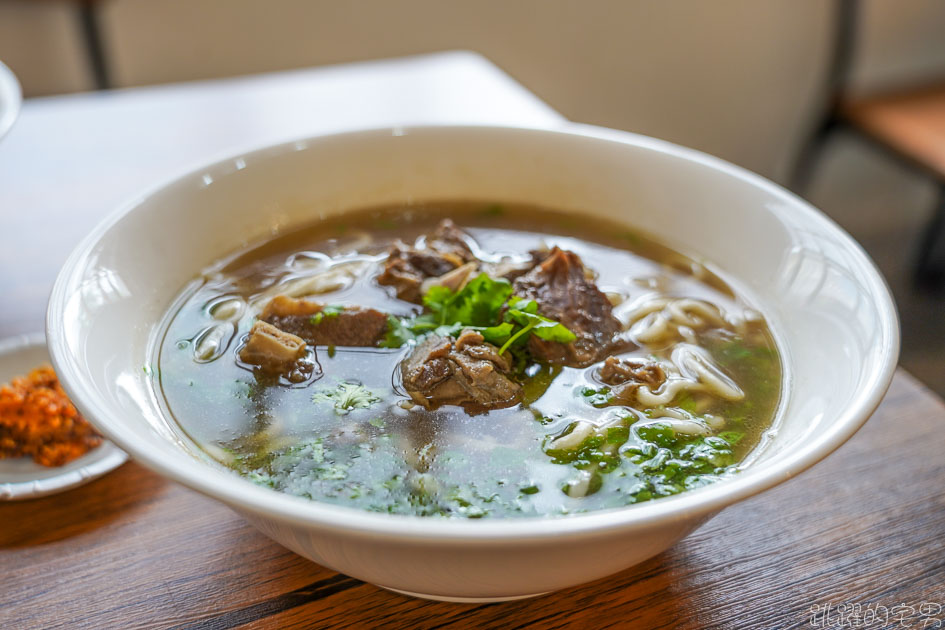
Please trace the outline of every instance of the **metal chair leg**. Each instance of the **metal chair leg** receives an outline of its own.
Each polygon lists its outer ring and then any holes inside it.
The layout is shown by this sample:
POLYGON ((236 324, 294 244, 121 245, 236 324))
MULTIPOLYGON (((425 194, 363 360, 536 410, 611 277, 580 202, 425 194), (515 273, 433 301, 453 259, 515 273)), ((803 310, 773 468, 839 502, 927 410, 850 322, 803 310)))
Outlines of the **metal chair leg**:
POLYGON ((817 163, 827 142, 832 134, 840 126, 840 121, 831 111, 823 118, 808 138, 799 152, 791 175, 789 179, 789 186, 796 193, 803 196, 809 185, 817 163))
POLYGON ((923 236, 918 255, 917 265, 915 271, 915 280, 919 286, 930 289, 940 289, 945 288, 945 182, 940 187, 939 195, 933 216, 923 236))
POLYGON ((103 90, 111 87, 110 77, 102 40, 100 18, 95 0, 83 0, 78 3, 78 15, 79 23, 85 43, 89 63, 96 89, 103 90))
POLYGON ((836 112, 844 94, 856 44, 860 0, 837 0, 834 4, 834 35, 826 74, 825 97, 826 111, 800 150, 788 182, 790 188, 802 196, 809 184, 816 164, 824 145, 832 133, 842 122, 836 112))

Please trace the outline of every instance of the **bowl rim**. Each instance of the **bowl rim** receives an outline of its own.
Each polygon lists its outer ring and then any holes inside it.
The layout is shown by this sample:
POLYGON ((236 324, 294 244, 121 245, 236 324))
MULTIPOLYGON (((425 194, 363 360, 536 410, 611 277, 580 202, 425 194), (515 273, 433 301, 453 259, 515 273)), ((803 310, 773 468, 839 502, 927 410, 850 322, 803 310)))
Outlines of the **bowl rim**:
POLYGON ((96 225, 68 256, 54 284, 47 309, 46 332, 51 359, 66 391, 77 406, 112 441, 146 467, 181 484, 227 504, 238 511, 324 531, 379 540, 461 542, 465 544, 539 543, 550 538, 580 537, 704 517, 798 475, 836 450, 866 422, 885 396, 897 366, 899 347, 899 321, 891 293, 881 273, 859 244, 829 218, 800 197, 757 174, 706 153, 640 134, 577 123, 565 123, 555 127, 441 124, 375 128, 320 135, 274 144, 228 157, 165 182, 123 204, 96 225), (181 451, 179 459, 168 461, 149 453, 148 443, 116 417, 84 384, 89 376, 72 357, 66 341, 64 318, 67 299, 79 287, 83 270, 97 244, 113 225, 164 189, 201 180, 206 173, 221 177, 233 172, 232 163, 240 158, 247 164, 324 141, 421 134, 478 133, 552 135, 627 144, 701 165, 760 190, 783 203, 783 209, 767 203, 769 212, 803 213, 805 222, 826 233, 842 245, 864 274, 869 292, 875 297, 883 344, 856 391, 853 403, 814 439, 759 469, 749 468, 731 478, 673 496, 629 506, 574 515, 471 520, 385 514, 294 497, 257 486, 235 475, 205 474, 211 467, 181 451))

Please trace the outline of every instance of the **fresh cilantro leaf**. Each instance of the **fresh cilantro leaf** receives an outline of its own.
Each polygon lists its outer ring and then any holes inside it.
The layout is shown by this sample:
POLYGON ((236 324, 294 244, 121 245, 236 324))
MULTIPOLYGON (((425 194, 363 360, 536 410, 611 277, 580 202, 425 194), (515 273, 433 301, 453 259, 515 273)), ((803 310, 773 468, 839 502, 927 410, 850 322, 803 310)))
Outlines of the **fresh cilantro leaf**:
POLYGON ((445 317, 447 313, 447 309, 454 298, 454 294, 449 288, 442 286, 431 286, 424 295, 422 299, 423 303, 434 315, 438 315, 439 324, 446 324, 445 317))
POLYGON ((518 324, 523 327, 509 338, 500 349, 500 354, 518 340, 525 340, 528 333, 533 333, 543 340, 566 343, 576 340, 576 335, 559 322, 537 314, 538 304, 533 300, 525 300, 514 295, 509 301, 509 307, 505 314, 505 321, 518 324))
POLYGON ((506 321, 513 321, 524 326, 531 326, 535 335, 545 340, 566 343, 576 340, 576 335, 559 322, 537 314, 538 306, 535 300, 525 300, 515 295, 509 302, 509 308, 505 316, 506 321))
POLYGON ((576 335, 570 330, 562 324, 553 320, 538 316, 542 320, 537 322, 533 329, 533 334, 544 340, 564 343, 568 343, 576 340, 576 335))
POLYGON ((528 300, 514 294, 509 300, 508 303, 509 308, 524 312, 535 314, 538 309, 538 303, 534 300, 528 300))
POLYGON ((380 343, 380 347, 389 348, 398 348, 415 339, 416 335, 404 319, 390 315, 388 315, 388 324, 387 331, 384 338, 380 343))
POLYGON ((431 312, 410 318, 400 317, 389 315, 387 331, 378 346, 385 348, 399 348, 408 343, 415 340, 429 332, 434 331, 440 328, 439 323, 431 312))
POLYGON ((562 324, 537 314, 538 304, 533 300, 525 300, 512 294, 512 285, 505 279, 495 279, 482 272, 457 293, 443 286, 432 286, 423 297, 423 303, 428 312, 412 318, 389 318, 387 333, 380 346, 393 348, 400 347, 432 331, 441 336, 456 336, 464 329, 470 329, 480 332, 486 341, 500 347, 500 353, 506 352, 514 343, 522 344, 532 332, 545 340, 565 343, 576 340, 576 336, 562 324))
POLYGON ((484 336, 484 340, 494 345, 499 346, 507 341, 511 335, 514 327, 512 323, 504 322, 498 325, 486 327, 478 331, 484 336))
POLYGON ((483 272, 458 292, 445 299, 445 293, 450 291, 444 287, 432 287, 424 298, 424 304, 434 313, 439 312, 441 324, 460 323, 467 326, 486 327, 496 324, 501 310, 512 293, 511 283, 504 279, 494 279, 483 272), (426 298, 433 293, 431 300, 426 298))

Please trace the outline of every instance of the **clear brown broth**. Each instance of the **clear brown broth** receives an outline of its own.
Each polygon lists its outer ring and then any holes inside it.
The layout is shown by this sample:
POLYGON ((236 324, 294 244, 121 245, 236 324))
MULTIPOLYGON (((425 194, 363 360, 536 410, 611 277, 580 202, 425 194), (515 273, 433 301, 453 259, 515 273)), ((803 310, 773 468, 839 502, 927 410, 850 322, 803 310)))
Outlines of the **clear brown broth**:
MULTIPOLYGON (((195 362, 193 350, 201 334, 223 324, 212 317, 213 306, 233 297, 247 302, 299 274, 305 262, 319 258, 363 260, 374 270, 393 240, 413 241, 447 216, 472 234, 485 256, 504 254, 525 259, 528 251, 548 244, 575 251, 596 274, 600 289, 638 302, 660 296, 692 298, 712 303, 727 313, 741 312, 750 305, 719 276, 685 256, 622 225, 533 207, 474 202, 452 202, 369 209, 350 213, 275 238, 214 265, 184 291, 168 318, 157 358, 159 387, 165 404, 183 431, 215 460, 257 483, 307 498, 381 512, 460 517, 549 515, 612 508, 676 493, 733 475, 772 423, 780 396, 781 366, 772 334, 762 321, 742 338, 727 331, 706 331, 698 336, 720 368, 747 393, 744 401, 726 402, 696 393, 655 410, 607 406, 596 409, 587 389, 602 390, 591 369, 533 365, 524 387, 535 400, 473 416, 452 405, 432 411, 401 406, 407 398, 397 385, 397 367, 409 349, 316 348, 322 377, 300 386, 261 386, 235 358, 236 348, 254 320, 251 308, 233 323, 216 359, 195 362), (728 448, 716 448, 721 442, 640 428, 664 407, 725 418, 728 448), (313 394, 330 391, 343 381, 360 383, 383 401, 339 415, 329 403, 313 401, 313 394), (580 420, 596 423, 615 422, 619 431, 606 431, 574 452, 547 451, 548 444, 580 420), (586 496, 571 496, 563 489, 581 481, 595 489, 586 496)), ((372 270, 351 287, 312 299, 328 304, 356 304, 400 316, 418 312, 421 307, 395 299, 390 288, 376 284, 372 270)), ((665 358, 672 348, 647 346, 621 356, 665 358)))

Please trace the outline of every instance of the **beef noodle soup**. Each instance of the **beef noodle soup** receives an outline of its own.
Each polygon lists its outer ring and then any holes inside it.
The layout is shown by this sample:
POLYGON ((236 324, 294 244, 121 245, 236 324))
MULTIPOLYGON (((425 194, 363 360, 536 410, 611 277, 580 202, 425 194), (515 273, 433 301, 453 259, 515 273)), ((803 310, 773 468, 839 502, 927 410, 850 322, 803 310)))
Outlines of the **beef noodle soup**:
POLYGON ((167 318, 155 361, 162 400, 183 431, 212 459, 254 483, 300 497, 379 512, 466 518, 557 515, 624 506, 703 486, 736 473, 764 442, 778 406, 782 382, 779 355, 765 320, 718 275, 705 266, 617 224, 532 207, 452 202, 370 209, 329 219, 241 252, 209 268, 184 290, 167 318))

